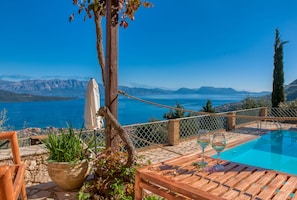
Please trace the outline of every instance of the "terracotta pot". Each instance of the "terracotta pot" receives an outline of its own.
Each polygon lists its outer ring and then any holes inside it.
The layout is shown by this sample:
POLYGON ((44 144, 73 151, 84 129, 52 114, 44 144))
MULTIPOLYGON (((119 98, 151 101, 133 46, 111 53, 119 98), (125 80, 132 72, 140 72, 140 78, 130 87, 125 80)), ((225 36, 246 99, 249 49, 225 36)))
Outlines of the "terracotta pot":
POLYGON ((48 162, 48 172, 51 179, 61 188, 65 190, 73 190, 81 187, 88 176, 90 172, 90 170, 89 163, 85 160, 80 162, 75 163, 63 162, 48 162))

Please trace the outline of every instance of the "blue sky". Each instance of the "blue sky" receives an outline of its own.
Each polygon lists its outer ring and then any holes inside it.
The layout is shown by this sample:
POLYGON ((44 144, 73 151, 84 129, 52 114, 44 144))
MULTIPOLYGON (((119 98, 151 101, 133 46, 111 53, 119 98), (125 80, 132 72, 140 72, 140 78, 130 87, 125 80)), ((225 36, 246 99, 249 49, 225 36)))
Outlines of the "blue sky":
MULTIPOLYGON (((225 87, 231 87, 238 90, 257 91, 271 91, 272 81, 275 28, 279 29, 282 39, 290 42, 284 46, 284 61, 285 85, 297 79, 297 11, 297 1, 293 0, 193 0, 187 1, 153 0, 154 7, 149 9, 140 9, 127 29, 119 28, 119 70, 118 75, 119 85, 168 88, 175 89, 183 87, 198 88, 202 86, 225 87)), ((68 19, 70 14, 77 11, 71 0, 53 0, 49 1, 32 0, 28 1, 5 1, 1 2, 0 23, 1 27, 0 36, 0 78, 7 80, 32 79, 71 78, 88 79, 93 76, 101 83, 101 71, 98 64, 95 45, 95 32, 93 19, 83 22, 83 15, 76 15, 74 21, 69 24, 68 19)))

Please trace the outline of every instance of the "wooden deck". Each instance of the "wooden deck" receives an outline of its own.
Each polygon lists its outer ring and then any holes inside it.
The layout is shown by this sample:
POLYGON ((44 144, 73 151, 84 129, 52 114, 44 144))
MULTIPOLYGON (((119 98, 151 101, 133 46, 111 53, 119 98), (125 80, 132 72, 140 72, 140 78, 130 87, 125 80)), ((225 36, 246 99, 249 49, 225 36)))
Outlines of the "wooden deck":
MULTIPOLYGON (((197 153, 187 155, 157 164, 148 166, 137 170, 135 184, 135 199, 140 200, 143 196, 143 189, 150 191, 155 194, 171 200, 180 199, 207 199, 211 200, 228 199, 238 199, 242 200, 257 199, 272 199, 276 200, 297 199, 297 176, 287 174, 245 165, 227 161, 221 161, 221 164, 225 166, 223 171, 211 172, 207 170, 200 169, 192 164, 202 158, 197 153)), ((209 166, 214 166, 218 160, 208 157, 205 158, 209 166)))

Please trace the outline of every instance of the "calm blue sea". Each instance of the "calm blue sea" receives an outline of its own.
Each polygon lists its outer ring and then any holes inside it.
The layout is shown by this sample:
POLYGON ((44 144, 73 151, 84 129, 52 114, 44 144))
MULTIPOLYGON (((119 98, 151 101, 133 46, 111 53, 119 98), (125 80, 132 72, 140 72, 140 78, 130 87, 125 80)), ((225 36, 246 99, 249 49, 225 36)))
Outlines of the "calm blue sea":
MULTIPOLYGON (((7 116, 8 120, 6 124, 12 126, 17 130, 30 127, 37 127, 44 128, 52 126, 58 128, 67 126, 67 122, 71 122, 74 127, 79 128, 83 127, 84 99, 75 99, 77 100, 59 101, 33 102, 11 103, 0 103, 0 110, 7 109, 7 116)), ((207 98, 212 101, 213 106, 217 106, 233 102, 237 102, 247 97, 246 95, 232 95, 234 96, 212 95, 185 94, 181 95, 161 95, 137 96, 140 98, 168 106, 175 106, 177 102, 182 105, 185 109, 198 111, 206 104, 207 98)), ((163 120, 163 114, 169 112, 169 108, 162 108, 158 107, 121 96, 119 98, 119 122, 124 125, 149 122, 148 121, 153 118, 163 120)), ((105 101, 101 98, 101 106, 105 101)))

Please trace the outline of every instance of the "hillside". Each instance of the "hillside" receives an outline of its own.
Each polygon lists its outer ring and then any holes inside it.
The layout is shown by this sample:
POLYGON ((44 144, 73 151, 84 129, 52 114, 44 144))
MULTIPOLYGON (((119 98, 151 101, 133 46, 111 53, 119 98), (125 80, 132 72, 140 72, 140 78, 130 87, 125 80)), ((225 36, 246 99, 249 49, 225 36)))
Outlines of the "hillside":
POLYGON ((20 94, 28 94, 44 96, 48 96, 71 97, 83 97, 85 94, 86 88, 88 83, 87 81, 71 80, 64 80, 54 79, 52 80, 27 80, 19 81, 15 82, 11 81, 0 80, 0 89, 20 94))
POLYGON ((62 97, 46 96, 42 96, 27 94, 19 94, 11 92, 10 91, 0 90, 0 102, 24 102, 41 101, 50 101, 67 100, 73 99, 75 98, 67 97, 62 97))
POLYGON ((287 101, 291 101, 297 99, 297 80, 294 81, 288 85, 286 87, 285 85, 285 90, 287 101))

